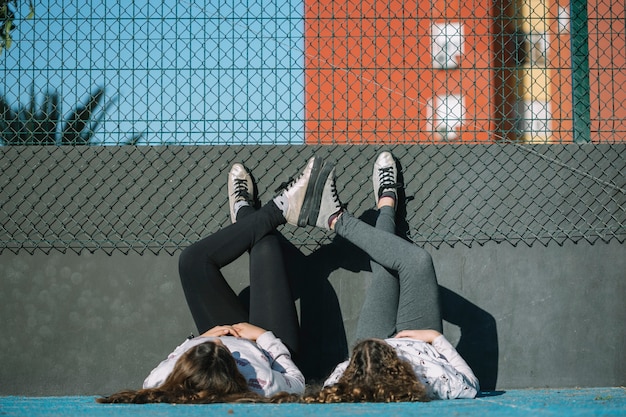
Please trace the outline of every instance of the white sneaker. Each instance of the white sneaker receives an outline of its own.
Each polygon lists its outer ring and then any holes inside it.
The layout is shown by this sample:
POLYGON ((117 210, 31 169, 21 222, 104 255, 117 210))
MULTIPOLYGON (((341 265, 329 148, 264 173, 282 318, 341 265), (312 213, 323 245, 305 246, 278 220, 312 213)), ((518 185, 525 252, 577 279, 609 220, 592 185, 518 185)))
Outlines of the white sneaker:
POLYGON ((402 187, 403 185, 397 182, 397 166, 395 160, 390 152, 385 151, 379 154, 374 164, 372 177, 373 183, 373 188, 376 205, 378 205, 378 202, 383 193, 392 193, 397 202, 397 189, 402 187))
POLYGON ((239 208, 246 205, 253 206, 254 204, 254 185, 251 177, 249 173, 241 163, 235 163, 232 167, 228 175, 227 188, 228 188, 229 204, 231 219, 232 223, 236 223, 236 216, 239 208))
POLYGON ((309 216, 313 207, 314 194, 316 181, 319 175, 322 164, 322 158, 318 157, 311 157, 298 178, 286 184, 281 185, 282 192, 274 198, 274 202, 282 211, 287 223, 297 226, 304 226, 308 224, 309 216))

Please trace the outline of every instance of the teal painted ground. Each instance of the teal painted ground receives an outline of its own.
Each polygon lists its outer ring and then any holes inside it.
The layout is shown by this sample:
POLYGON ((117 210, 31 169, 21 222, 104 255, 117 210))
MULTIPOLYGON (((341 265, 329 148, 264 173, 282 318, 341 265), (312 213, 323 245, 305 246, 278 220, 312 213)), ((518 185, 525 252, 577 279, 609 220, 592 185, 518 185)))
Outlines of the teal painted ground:
POLYGON ((427 403, 307 405, 299 404, 283 404, 279 405, 257 404, 170 405, 166 404, 136 405, 102 405, 95 402, 95 397, 0 397, 0 417, 8 416, 41 417, 66 416, 147 416, 161 417, 188 416, 208 417, 221 416, 288 417, 292 416, 331 417, 354 416, 439 416, 560 416, 626 416, 626 388, 586 388, 584 389, 561 389, 515 390, 484 393, 477 399, 467 400, 436 401, 427 403))

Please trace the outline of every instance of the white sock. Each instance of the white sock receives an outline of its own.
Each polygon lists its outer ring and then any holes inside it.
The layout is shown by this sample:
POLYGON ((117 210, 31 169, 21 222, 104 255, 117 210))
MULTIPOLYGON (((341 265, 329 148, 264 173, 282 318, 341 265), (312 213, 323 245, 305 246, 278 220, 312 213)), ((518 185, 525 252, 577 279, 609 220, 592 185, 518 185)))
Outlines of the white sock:
POLYGON ((236 218, 238 212, 241 207, 248 206, 250 205, 248 201, 244 200, 242 200, 234 203, 233 208, 234 213, 236 218))
POLYGON ((272 199, 276 205, 281 211, 284 217, 287 215, 288 205, 288 200, 284 194, 285 193, 282 193, 272 199))

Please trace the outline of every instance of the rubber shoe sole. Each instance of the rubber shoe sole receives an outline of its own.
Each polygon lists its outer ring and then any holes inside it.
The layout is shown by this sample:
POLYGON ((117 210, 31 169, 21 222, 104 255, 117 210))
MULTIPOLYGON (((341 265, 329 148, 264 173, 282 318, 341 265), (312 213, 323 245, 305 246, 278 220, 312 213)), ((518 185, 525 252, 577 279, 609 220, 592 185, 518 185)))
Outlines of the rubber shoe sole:
POLYGON ((307 224, 313 226, 317 226, 321 205, 322 198, 327 179, 332 172, 335 166, 334 161, 326 161, 321 168, 320 172, 316 179, 315 184, 313 196, 311 200, 312 208, 310 212, 308 217, 307 224))
POLYGON ((298 226, 306 226, 311 213, 315 208, 313 202, 315 195, 315 187, 322 168, 323 160, 321 157, 314 157, 313 163, 306 189, 302 205, 299 212, 297 223, 298 226))

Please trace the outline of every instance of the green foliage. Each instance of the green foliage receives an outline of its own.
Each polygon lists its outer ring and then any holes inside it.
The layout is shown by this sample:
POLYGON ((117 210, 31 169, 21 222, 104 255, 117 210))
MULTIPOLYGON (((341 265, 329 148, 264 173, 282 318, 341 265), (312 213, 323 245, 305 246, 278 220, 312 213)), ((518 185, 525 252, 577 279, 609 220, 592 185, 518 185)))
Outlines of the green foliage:
POLYGON ((60 96, 56 93, 46 93, 42 104, 38 107, 33 86, 29 106, 20 105, 16 111, 12 109, 5 98, 0 95, 0 144, 9 145, 90 145, 96 129, 101 122, 107 109, 108 105, 101 111, 98 118, 94 118, 94 114, 100 105, 104 97, 104 89, 100 87, 95 92, 91 94, 86 104, 79 104, 63 124, 61 123, 60 110, 60 96))
MULTIPOLYGON (((15 24, 16 14, 19 8, 19 0, 0 0, 0 54, 5 49, 10 49, 12 42, 11 32, 19 27, 15 24)), ((25 21, 34 17, 34 6, 31 0, 29 3, 29 13, 24 19, 25 21)))

